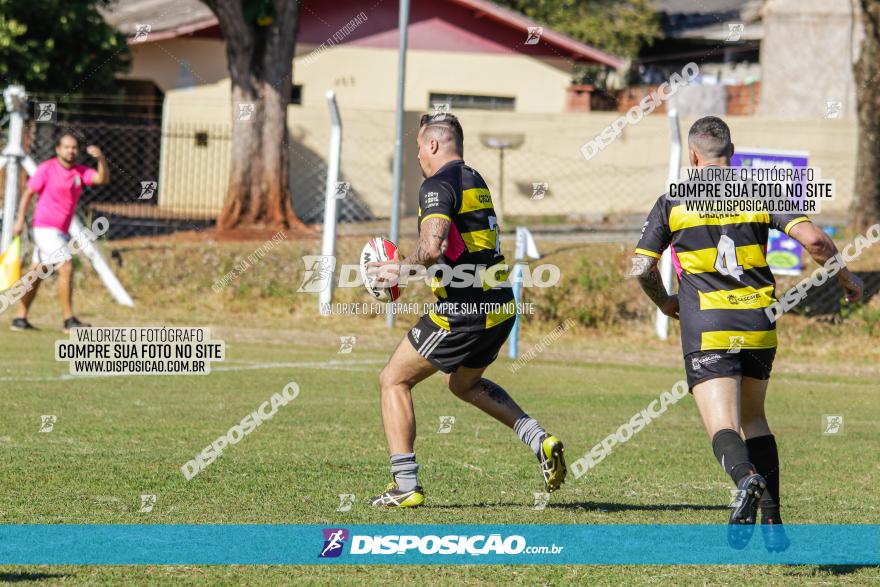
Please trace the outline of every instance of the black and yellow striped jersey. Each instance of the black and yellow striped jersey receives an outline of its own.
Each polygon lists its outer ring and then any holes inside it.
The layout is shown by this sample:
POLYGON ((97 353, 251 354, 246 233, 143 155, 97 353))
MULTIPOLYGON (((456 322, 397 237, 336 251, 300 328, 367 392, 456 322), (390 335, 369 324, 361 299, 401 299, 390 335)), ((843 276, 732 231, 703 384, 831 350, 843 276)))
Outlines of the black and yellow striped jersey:
POLYGON ((446 250, 436 264, 449 266, 441 272, 437 266, 429 270, 433 275, 478 274, 479 279, 473 279, 474 287, 461 287, 462 278, 445 278, 446 286, 436 276, 432 289, 438 300, 437 310, 430 312, 429 317, 437 325, 447 330, 474 332, 491 328, 515 316, 515 304, 500 248, 499 230, 490 192, 481 175, 459 159, 444 165, 433 175, 423 181, 419 194, 419 231, 423 222, 429 218, 440 217, 450 220, 446 250), (488 270, 492 274, 490 279, 485 278, 488 270))
POLYGON ((659 259, 666 246, 671 246, 672 259, 678 275, 681 332, 684 355, 698 351, 714 350, 775 348, 777 344, 775 325, 766 315, 764 309, 775 302, 775 280, 766 259, 769 228, 775 228, 787 234, 794 225, 810 220, 802 214, 748 213, 709 213, 687 210, 682 200, 674 201, 665 194, 657 200, 645 223, 635 253, 659 259))

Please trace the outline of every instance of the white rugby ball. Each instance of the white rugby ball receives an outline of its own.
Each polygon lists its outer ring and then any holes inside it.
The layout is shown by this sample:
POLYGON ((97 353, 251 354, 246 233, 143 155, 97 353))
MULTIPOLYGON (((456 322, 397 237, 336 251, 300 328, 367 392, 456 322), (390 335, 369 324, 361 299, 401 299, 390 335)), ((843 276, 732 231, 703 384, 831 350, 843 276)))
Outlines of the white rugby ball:
POLYGON ((399 298, 400 294, 398 285, 391 287, 382 287, 372 285, 366 271, 366 264, 372 262, 383 262, 393 259, 397 251, 397 245, 386 239, 381 237, 377 237, 370 240, 364 247, 361 254, 360 263, 360 269, 363 282, 365 287, 372 297, 378 301, 387 302, 392 302, 399 298))

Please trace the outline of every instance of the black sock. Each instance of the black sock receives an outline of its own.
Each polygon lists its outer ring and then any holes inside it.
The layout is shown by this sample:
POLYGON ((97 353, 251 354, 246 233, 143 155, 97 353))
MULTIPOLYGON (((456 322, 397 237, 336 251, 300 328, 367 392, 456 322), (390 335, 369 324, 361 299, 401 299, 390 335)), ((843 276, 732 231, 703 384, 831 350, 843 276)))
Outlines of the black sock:
POLYGON ((722 429, 715 434, 712 441, 713 452, 722 466, 736 484, 743 478, 752 473, 755 469, 749 459, 749 452, 745 442, 737 432, 731 429, 722 429))
POLYGON ((767 489, 762 496, 761 503, 762 523, 774 522, 781 523, 779 488, 779 463, 778 452, 775 437, 771 434, 763 436, 752 438, 746 440, 751 462, 755 465, 756 469, 767 481, 767 489))

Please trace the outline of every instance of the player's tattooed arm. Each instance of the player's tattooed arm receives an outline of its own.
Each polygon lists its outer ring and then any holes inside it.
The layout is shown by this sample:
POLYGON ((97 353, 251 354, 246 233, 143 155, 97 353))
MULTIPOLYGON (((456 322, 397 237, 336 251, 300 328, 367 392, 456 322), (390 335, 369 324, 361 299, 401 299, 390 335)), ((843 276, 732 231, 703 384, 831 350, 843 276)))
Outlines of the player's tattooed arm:
POLYGON ((678 296, 669 296, 657 266, 657 260, 651 257, 637 254, 632 259, 632 267, 630 275, 637 278, 642 289, 646 294, 664 314, 674 318, 678 318, 678 296))
POLYGON ((450 226, 450 220, 438 216, 434 216, 425 220, 420 227, 419 239, 413 253, 400 262, 404 265, 421 265, 427 268, 435 264, 442 254, 445 248, 444 246, 450 226))

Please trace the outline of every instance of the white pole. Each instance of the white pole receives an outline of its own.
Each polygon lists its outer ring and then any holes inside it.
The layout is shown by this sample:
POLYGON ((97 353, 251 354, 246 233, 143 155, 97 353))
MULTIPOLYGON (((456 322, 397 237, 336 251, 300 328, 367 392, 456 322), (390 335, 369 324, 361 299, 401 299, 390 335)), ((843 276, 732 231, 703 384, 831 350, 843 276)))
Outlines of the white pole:
POLYGON ((74 216, 69 227, 69 233, 72 238, 77 240, 80 244, 82 253, 89 259, 96 272, 113 297, 119 304, 130 307, 134 306, 133 301, 106 261, 92 241, 87 238, 80 236, 83 232, 84 228, 78 217, 74 216))
MULTIPOLYGON (((676 109, 671 105, 667 113, 670 124, 671 134, 671 146, 668 173, 667 187, 678 180, 680 175, 681 153, 682 148, 678 114, 676 109)), ((671 251, 668 247, 663 253, 660 260, 659 269, 663 283, 667 291, 671 293, 673 277, 673 266, 671 258, 671 251)), ((658 309, 656 313, 655 326, 658 337, 665 341, 668 337, 670 318, 664 314, 658 309)))
MULTIPOLYGON (((399 43, 397 93, 396 122, 393 166, 392 199, 390 214, 390 240, 399 247, 400 206, 403 156, 403 135, 405 100, 405 85, 406 61, 408 38, 408 27, 410 8, 410 0, 399 0, 399 17, 398 21, 399 43)), ((390 329, 395 325, 395 312, 389 311, 386 318, 386 324, 390 329)))
POLYGON ((7 145, 3 152, 6 163, 6 172, 4 197, 2 238, 0 238, 0 251, 7 250, 13 239, 13 228, 17 212, 18 200, 19 169, 20 159, 24 154, 22 147, 23 137, 23 125, 26 107, 26 94, 24 88, 18 85, 11 85, 3 92, 4 102, 9 115, 10 122, 7 145))
MULTIPOLYGON (((328 156, 328 166, 325 190, 325 204, 322 245, 322 256, 327 257, 335 257, 335 250, 337 215, 337 201, 336 196, 340 165, 342 133, 341 119, 334 91, 329 90, 325 95, 330 113, 331 123, 331 129, 328 156)), ((321 315, 327 315, 332 300, 333 280, 332 275, 328 284, 319 294, 319 311, 321 315)))

